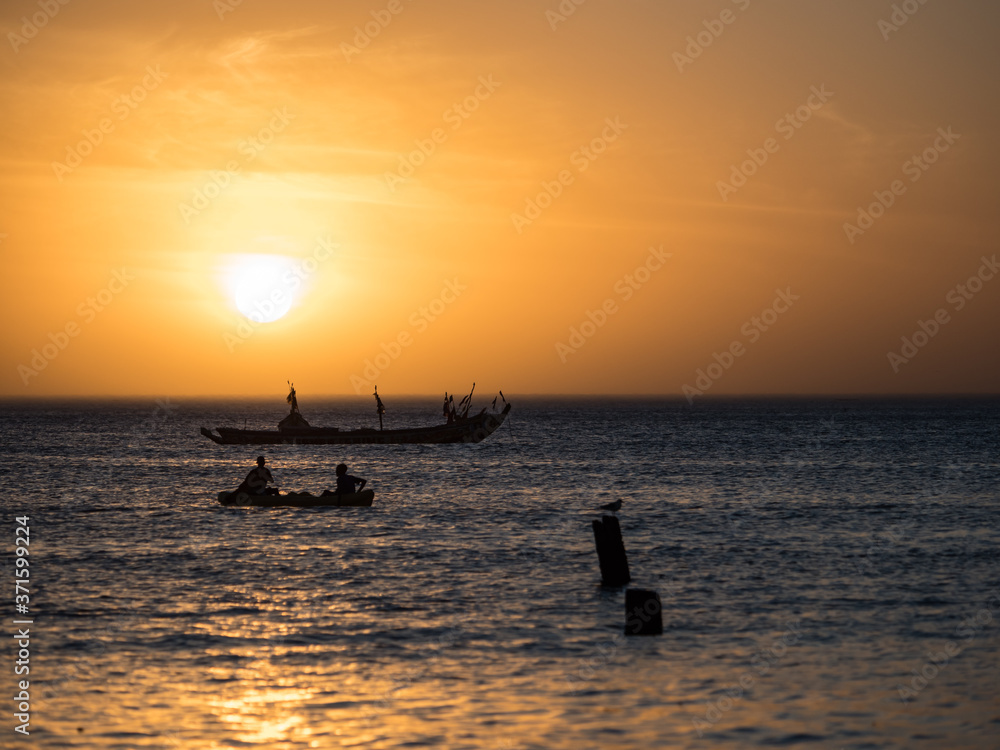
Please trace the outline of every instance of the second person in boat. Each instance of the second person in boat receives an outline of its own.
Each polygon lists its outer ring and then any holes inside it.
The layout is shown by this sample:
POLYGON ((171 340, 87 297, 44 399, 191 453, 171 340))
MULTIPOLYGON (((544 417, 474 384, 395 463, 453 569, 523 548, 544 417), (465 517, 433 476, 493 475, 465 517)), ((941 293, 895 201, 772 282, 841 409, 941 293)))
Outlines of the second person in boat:
POLYGON ((353 494, 359 492, 365 487, 367 480, 363 478, 359 478, 348 474, 348 468, 346 464, 342 463, 337 465, 335 472, 337 478, 335 495, 353 494))

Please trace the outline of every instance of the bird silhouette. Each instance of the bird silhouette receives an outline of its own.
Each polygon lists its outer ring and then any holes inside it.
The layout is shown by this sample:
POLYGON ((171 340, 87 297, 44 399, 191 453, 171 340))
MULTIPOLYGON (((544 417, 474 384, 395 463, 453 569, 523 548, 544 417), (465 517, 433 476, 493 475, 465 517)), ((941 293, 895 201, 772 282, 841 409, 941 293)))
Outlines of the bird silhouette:
POLYGON ((622 498, 615 501, 601 506, 600 506, 602 510, 611 511, 609 512, 616 513, 622 506, 622 498))

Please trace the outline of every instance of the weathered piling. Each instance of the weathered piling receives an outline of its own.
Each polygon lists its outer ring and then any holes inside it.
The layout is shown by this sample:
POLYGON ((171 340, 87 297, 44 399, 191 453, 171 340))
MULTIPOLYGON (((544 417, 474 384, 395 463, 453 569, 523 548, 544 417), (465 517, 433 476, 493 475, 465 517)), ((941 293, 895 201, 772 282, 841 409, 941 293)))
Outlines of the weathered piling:
POLYGON ((662 618, 662 605, 657 592, 651 590, 637 589, 627 589, 625 600, 626 619, 625 628, 625 635, 659 635, 663 633, 662 618))
POLYGON ((593 526, 596 545, 603 583, 608 586, 622 586, 627 584, 631 579, 625 550, 618 518, 613 516, 604 516, 599 520, 593 520, 593 526))

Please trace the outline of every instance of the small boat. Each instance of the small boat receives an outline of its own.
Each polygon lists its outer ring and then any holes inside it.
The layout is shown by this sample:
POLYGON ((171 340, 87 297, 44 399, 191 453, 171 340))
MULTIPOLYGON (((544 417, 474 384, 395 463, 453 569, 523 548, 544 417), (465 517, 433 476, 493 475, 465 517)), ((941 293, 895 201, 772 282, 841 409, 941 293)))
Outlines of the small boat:
MULTIPOLYGON (((467 405, 463 414, 454 412, 447 423, 424 427, 393 429, 366 428, 349 430, 310 426, 298 410, 294 387, 286 400, 291 404, 291 412, 280 421, 276 430, 253 430, 223 427, 215 427, 215 433, 201 426, 200 433, 218 444, 232 445, 299 444, 422 444, 479 443, 502 425, 511 409, 511 404, 506 402, 502 411, 488 412, 485 408, 479 413, 469 417, 467 405)), ((384 407, 378 398, 380 424, 384 407)), ((471 393, 467 400, 471 405, 471 393)))
POLYGON ((311 493, 294 493, 271 495, 252 495, 244 493, 241 499, 233 499, 234 491, 223 491, 218 494, 218 502, 223 505, 246 507, 371 507, 374 499, 374 490, 364 490, 356 493, 312 495, 311 493))

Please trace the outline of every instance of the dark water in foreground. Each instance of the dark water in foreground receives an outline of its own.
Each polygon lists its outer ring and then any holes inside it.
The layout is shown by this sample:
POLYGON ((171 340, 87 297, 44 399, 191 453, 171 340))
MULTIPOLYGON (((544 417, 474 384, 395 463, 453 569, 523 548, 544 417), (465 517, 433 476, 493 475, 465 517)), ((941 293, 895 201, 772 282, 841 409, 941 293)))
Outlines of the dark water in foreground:
MULTIPOLYGON (((199 425, 273 425, 283 412, 275 403, 171 404, 166 411, 153 402, 9 404, 3 405, 3 581, 14 581, 14 515, 30 515, 32 734, 26 741, 13 732, 12 584, 4 596, 0 745, 53 748, 750 748, 1000 748, 1000 457, 1000 400, 702 402, 517 399, 508 425, 479 446, 275 446, 266 452, 281 488, 317 491, 333 485, 333 464, 344 459, 377 493, 371 509, 226 509, 213 502, 251 467, 259 449, 216 446, 198 434, 199 425), (624 639, 624 591, 601 588, 590 523, 596 506, 617 498, 635 585, 658 589, 664 604, 664 636, 624 639)), ((302 404, 313 424, 370 425, 374 412, 368 400, 302 404)), ((437 402, 387 403, 394 427, 437 419, 437 402)))

